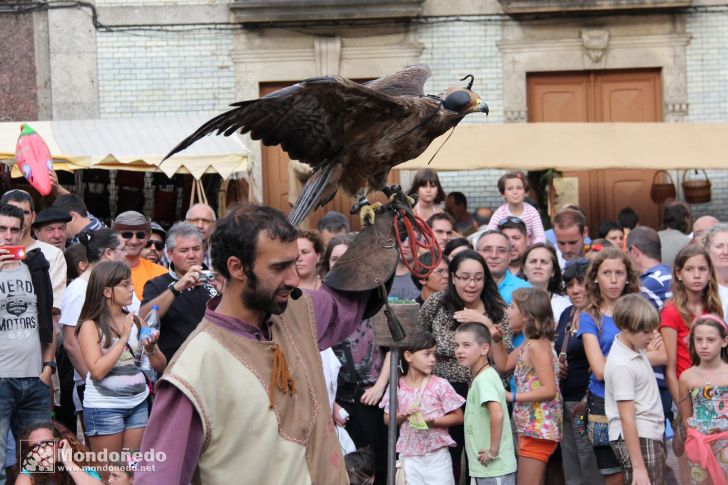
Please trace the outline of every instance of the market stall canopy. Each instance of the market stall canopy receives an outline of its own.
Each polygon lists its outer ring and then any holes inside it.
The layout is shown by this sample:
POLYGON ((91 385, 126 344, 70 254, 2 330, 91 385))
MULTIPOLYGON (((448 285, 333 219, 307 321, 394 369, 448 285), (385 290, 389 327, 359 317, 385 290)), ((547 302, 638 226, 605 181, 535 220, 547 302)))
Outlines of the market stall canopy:
MULTIPOLYGON (((171 177, 177 173, 188 173, 199 179, 204 173, 217 173, 226 180, 234 173, 247 171, 253 154, 239 135, 207 137, 184 151, 163 162, 163 158, 168 151, 207 120, 207 116, 185 116, 181 117, 44 121, 32 121, 28 122, 44 139, 54 159, 54 166, 57 170, 96 169, 143 171, 160 171, 171 177)), ((15 156, 15 149, 22 122, 0 122, 0 161, 13 161, 15 156)), ((15 168, 12 177, 22 176, 15 168)))
POLYGON ((621 168, 638 169, 686 169, 691 168, 728 169, 728 124, 658 123, 510 123, 504 124, 462 125, 457 127, 449 140, 445 141, 449 133, 436 139, 420 157, 396 167, 398 169, 416 169, 428 167, 438 170, 473 170, 487 168, 534 170, 553 168, 559 170, 575 170, 621 168))

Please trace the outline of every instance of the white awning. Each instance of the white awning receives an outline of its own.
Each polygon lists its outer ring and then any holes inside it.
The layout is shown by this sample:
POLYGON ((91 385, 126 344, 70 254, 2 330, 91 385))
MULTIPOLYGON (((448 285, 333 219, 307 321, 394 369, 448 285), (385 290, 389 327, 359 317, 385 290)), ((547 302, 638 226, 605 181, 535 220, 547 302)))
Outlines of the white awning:
POLYGON ((725 145, 728 138, 728 123, 705 124, 685 123, 509 123, 504 124, 464 125, 458 127, 445 143, 449 133, 437 138, 419 158, 395 167, 399 169, 416 169, 428 167, 437 170, 473 170, 487 168, 534 170, 552 168, 560 170, 580 170, 622 168, 647 169, 728 169, 728 150, 725 145))
MULTIPOLYGON (((171 177, 176 173, 188 173, 199 179, 204 173, 217 173, 224 179, 228 179, 233 173, 247 172, 252 164, 252 153, 240 135, 206 137, 162 163, 163 157, 184 138, 193 132, 209 118, 205 116, 185 116, 179 117, 44 121, 31 121, 27 122, 46 141, 54 160, 54 167, 63 171, 87 168, 141 171, 160 171, 171 177)), ((15 149, 22 122, 0 123, 0 160, 14 160, 15 149)), ((16 168, 12 176, 21 176, 16 168)))

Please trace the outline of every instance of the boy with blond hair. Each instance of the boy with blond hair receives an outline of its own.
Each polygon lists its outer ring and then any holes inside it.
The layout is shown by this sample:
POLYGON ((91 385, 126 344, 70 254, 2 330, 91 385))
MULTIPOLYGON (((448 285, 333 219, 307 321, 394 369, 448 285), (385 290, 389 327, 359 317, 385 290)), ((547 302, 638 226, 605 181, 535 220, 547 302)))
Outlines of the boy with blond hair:
POLYGON ((479 323, 463 323, 457 329, 454 337, 455 347, 455 355, 459 364, 470 369, 472 374, 472 381, 468 393, 464 419, 465 441, 469 472, 473 480, 473 485, 515 485, 517 468, 510 422, 503 384, 497 371, 489 364, 488 355, 492 341, 488 328, 479 323))
POLYGON ((624 479, 627 484, 639 485, 662 484, 666 457, 663 437, 665 420, 656 378, 645 350, 649 345, 660 322, 660 317, 653 305, 639 294, 628 294, 618 300, 614 309, 614 321, 621 332, 616 336, 607 360, 604 372, 606 386, 605 407, 609 425, 609 438, 611 447, 624 469, 624 479))

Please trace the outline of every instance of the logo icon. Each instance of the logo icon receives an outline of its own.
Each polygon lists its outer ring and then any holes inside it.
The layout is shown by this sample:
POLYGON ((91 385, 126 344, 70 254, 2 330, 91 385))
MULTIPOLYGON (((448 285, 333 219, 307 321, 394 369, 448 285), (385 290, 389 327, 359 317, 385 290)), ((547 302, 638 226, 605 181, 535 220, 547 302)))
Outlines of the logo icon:
POLYGON ((25 440, 20 440, 19 455, 19 461, 21 465, 21 470, 24 470, 32 474, 37 473, 54 473, 57 454, 57 440, 46 440, 33 444, 25 440))

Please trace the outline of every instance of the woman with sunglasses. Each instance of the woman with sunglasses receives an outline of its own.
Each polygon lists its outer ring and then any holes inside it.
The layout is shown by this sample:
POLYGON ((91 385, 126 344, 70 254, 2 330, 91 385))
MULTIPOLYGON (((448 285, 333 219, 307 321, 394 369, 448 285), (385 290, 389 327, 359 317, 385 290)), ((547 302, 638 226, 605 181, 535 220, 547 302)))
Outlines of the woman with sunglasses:
MULTIPOLYGON (((485 261, 480 254, 472 250, 465 250, 453 257, 448 264, 449 281, 445 290, 432 294, 421 307, 418 317, 418 328, 433 333, 437 341, 436 362, 433 374, 446 379, 461 396, 467 398, 468 387, 472 376, 469 369, 458 364, 454 351, 454 339, 455 331, 460 324, 470 322, 480 323, 487 326, 496 340, 503 339, 508 352, 513 350, 506 304, 499 294, 497 286, 491 276, 485 261)), ((456 472, 459 468, 460 458, 464 443, 464 433, 463 426, 449 428, 450 434, 458 445, 450 450, 456 472)))
POLYGON ((85 431, 95 452, 103 450, 120 452, 122 448, 139 449, 148 416, 147 398, 149 391, 145 376, 135 362, 143 352, 147 354, 152 368, 159 373, 163 372, 167 364, 166 358, 156 344, 159 334, 155 333, 142 341, 138 337, 143 321, 126 310, 125 306, 131 302, 134 288, 129 267, 121 261, 105 261, 96 265, 90 275, 86 296, 75 332, 88 373, 86 377, 86 388, 83 402, 85 431))
POLYGON ((560 366, 560 383, 559 387, 564 402, 561 450, 565 485, 598 484, 603 483, 596 461, 593 449, 586 435, 586 398, 590 375, 589 362, 586 356, 582 339, 575 337, 579 329, 579 317, 588 302, 586 291, 586 279, 590 261, 583 257, 566 262, 563 277, 566 293, 572 305, 562 312, 556 329, 555 342, 555 349, 559 356, 560 366))
POLYGON ((63 346, 74 368, 74 381, 76 385, 76 393, 73 397, 77 413, 82 413, 82 405, 85 388, 85 380, 88 370, 82 356, 75 333, 75 329, 85 300, 90 275, 97 264, 103 261, 123 261, 125 256, 125 242, 116 231, 106 228, 90 233, 83 232, 78 235, 81 246, 83 247, 87 264, 84 271, 68 285, 64 292, 60 307, 61 313, 59 321, 63 332, 63 346))
POLYGON ((558 322, 564 310, 571 305, 569 298, 563 294, 563 284, 561 276, 561 272, 556 252, 552 246, 544 243, 535 243, 528 247, 523 256, 523 269, 525 278, 533 287, 541 289, 545 291, 549 294, 553 313, 555 321, 558 322))

